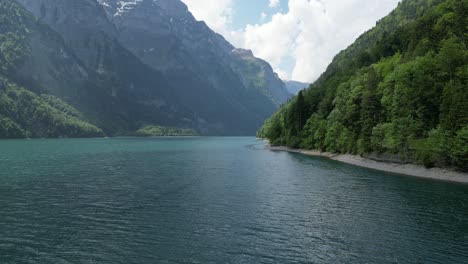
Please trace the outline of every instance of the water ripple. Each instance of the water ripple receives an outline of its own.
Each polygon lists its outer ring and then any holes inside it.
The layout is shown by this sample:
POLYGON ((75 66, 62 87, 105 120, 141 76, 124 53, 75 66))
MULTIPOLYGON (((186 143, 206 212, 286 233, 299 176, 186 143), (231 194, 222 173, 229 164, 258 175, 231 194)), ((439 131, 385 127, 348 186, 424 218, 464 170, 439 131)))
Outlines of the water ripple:
POLYGON ((241 263, 468 263, 468 190, 466 186, 395 176, 342 164, 320 158, 310 158, 299 155, 269 151, 264 148, 264 142, 249 138, 135 139, 117 139, 0 141, 0 263, 241 263))

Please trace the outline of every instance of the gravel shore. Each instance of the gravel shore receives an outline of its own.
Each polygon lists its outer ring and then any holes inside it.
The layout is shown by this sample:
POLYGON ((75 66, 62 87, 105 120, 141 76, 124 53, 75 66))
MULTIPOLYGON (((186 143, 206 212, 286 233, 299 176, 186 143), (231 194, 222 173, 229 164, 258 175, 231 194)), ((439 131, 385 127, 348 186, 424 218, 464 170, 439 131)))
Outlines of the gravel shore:
POLYGON ((429 169, 421 165, 409 164, 402 164, 378 161, 373 160, 354 155, 344 154, 335 154, 317 151, 313 151, 297 149, 293 149, 281 146, 268 146, 268 149, 275 151, 284 151, 303 154, 306 155, 323 157, 353 165, 388 172, 423 178, 446 181, 468 184, 468 174, 447 169, 439 168, 431 168, 429 169))

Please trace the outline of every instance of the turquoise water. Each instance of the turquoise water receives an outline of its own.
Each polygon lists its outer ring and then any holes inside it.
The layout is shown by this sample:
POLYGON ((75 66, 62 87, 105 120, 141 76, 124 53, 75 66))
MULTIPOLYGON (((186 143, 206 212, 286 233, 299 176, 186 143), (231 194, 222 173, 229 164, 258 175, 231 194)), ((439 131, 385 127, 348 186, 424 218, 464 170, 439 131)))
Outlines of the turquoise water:
POLYGON ((259 263, 468 263, 468 186, 394 175, 356 167, 324 159, 266 150, 264 142, 251 138, 203 138, 165 139, 122 138, 114 139, 0 140, 0 263, 259 263))

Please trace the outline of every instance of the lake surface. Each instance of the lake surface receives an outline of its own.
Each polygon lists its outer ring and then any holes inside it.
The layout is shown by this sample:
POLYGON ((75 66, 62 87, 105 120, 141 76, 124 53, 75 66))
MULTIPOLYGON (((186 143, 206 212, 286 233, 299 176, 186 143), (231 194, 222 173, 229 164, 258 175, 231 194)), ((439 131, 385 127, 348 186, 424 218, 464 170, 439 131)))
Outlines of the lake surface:
POLYGON ((122 138, 116 139, 0 140, 0 263, 123 263, 397 263, 468 263, 468 186, 394 175, 356 167, 324 159, 266 150, 264 142, 251 138, 122 138))

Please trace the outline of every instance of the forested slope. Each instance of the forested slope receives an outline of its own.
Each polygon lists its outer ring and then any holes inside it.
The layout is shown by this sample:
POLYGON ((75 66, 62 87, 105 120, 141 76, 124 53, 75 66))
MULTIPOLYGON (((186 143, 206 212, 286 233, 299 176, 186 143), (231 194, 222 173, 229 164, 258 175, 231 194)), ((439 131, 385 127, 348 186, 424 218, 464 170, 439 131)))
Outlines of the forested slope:
POLYGON ((268 138, 274 145, 285 145, 296 148, 315 149, 337 153, 349 153, 407 162, 423 163, 427 166, 454 166, 464 171, 468 170, 468 52, 467 48, 468 10, 468 0, 423 1, 419 0, 405 0, 388 16, 379 22, 375 28, 364 34, 349 48, 337 55, 327 70, 316 82, 285 105, 265 123, 258 136, 268 138))
POLYGON ((15 83, 16 67, 25 60, 31 49, 28 41, 32 33, 33 28, 37 29, 34 18, 28 14, 14 2, 1 0, 0 5, 0 138, 45 137, 85 137, 102 135, 102 131, 94 125, 82 120, 81 114, 74 108, 54 96, 40 96, 33 92, 24 89, 15 83))

